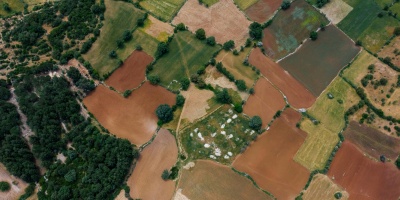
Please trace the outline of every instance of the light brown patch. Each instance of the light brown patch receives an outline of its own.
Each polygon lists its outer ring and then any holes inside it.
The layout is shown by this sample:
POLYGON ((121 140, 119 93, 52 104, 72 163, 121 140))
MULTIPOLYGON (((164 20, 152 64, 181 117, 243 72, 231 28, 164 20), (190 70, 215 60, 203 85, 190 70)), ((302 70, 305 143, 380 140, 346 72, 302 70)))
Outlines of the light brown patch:
POLYGON ((329 20, 334 24, 337 24, 345 18, 353 9, 353 8, 342 0, 331 0, 330 2, 325 5, 320 9, 322 13, 324 13, 329 20))
POLYGON ((342 188, 338 185, 337 185, 333 182, 326 175, 320 174, 316 174, 313 178, 307 190, 304 192, 303 197, 304 200, 335 200, 337 199, 333 196, 336 192, 340 192, 342 195, 341 200, 346 200, 349 198, 349 194, 342 188))
POLYGON ((7 192, 0 192, 0 199, 8 200, 13 199, 18 199, 21 195, 25 193, 25 189, 29 185, 22 180, 11 175, 6 169, 4 165, 0 163, 0 181, 5 181, 9 183, 11 187, 11 189, 7 192))
POLYGON ((214 93, 208 90, 202 90, 198 89, 193 85, 191 85, 188 90, 189 91, 182 91, 181 94, 186 98, 184 110, 183 110, 181 118, 189 120, 190 122, 194 122, 194 120, 198 119, 207 114, 207 110, 210 108, 207 101, 213 97, 214 93))
POLYGON ((146 33, 157 39, 161 41, 167 41, 164 39, 168 39, 168 36, 172 35, 174 32, 174 28, 169 24, 161 21, 155 18, 151 15, 148 15, 147 21, 148 20, 150 20, 151 25, 150 23, 149 27, 145 27, 144 30, 146 33))

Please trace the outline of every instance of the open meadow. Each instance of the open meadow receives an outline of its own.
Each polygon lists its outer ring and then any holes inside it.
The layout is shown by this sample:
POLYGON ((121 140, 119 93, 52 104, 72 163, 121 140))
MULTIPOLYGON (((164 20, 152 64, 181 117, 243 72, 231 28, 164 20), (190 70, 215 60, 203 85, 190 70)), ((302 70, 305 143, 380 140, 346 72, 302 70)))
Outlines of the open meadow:
POLYGON ((300 120, 301 116, 300 114, 292 109, 286 109, 277 120, 275 120, 269 130, 262 134, 255 142, 251 143, 247 150, 236 158, 233 164, 234 168, 242 172, 249 174, 256 182, 260 187, 272 193, 277 199, 294 199, 301 191, 309 178, 310 172, 292 159, 298 149, 303 143, 307 134, 296 127, 296 123, 300 120))
POLYGON ((1 4, 0 11, 0 17, 7 17, 13 15, 18 12, 23 12, 24 10, 24 2, 23 2, 19 0, 0 0, 0 6, 1 4), (6 2, 9 5, 10 11, 6 11, 3 7, 3 6, 6 2))
POLYGON ((141 6, 148 11, 159 18, 164 21, 170 21, 176 14, 185 2, 185 0, 165 0, 161 1, 157 0, 142 0, 144 1, 140 1, 140 6, 141 6))

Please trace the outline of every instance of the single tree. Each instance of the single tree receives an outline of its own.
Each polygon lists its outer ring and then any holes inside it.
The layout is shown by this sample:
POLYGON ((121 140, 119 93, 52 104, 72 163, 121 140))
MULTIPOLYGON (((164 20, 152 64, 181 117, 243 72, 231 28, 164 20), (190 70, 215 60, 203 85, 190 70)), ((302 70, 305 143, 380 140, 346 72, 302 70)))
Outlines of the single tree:
POLYGON ((186 26, 182 23, 180 23, 176 26, 176 30, 181 31, 182 31, 186 30, 186 26))
POLYGON ((195 32, 196 38, 200 39, 198 40, 202 40, 206 39, 206 37, 205 30, 201 28, 199 29, 195 32))
POLYGON ((318 37, 318 33, 316 31, 312 31, 310 34, 310 37, 312 41, 315 41, 318 37))
POLYGON ((158 44, 156 53, 156 57, 158 58, 167 53, 168 53, 169 49, 168 51, 168 44, 164 42, 162 42, 158 44))
POLYGON ((111 50, 113 51, 110 51, 109 56, 111 58, 116 58, 117 56, 117 54, 115 50, 111 50))
POLYGON ((11 9, 8 3, 3 3, 3 8, 6 12, 10 12, 11 10, 11 9))
POLYGON ((206 39, 206 43, 211 46, 215 46, 216 43, 215 38, 214 36, 211 36, 206 39))
POLYGON ((159 76, 155 75, 153 76, 148 76, 148 78, 149 82, 153 85, 158 85, 160 81, 160 80, 159 76))
POLYGON ((158 107, 156 110, 156 114, 160 121, 163 121, 161 122, 166 123, 172 120, 173 118, 173 112, 172 108, 168 105, 167 104, 163 104, 159 106, 158 107))
POLYGON ((228 92, 229 91, 225 88, 221 91, 216 91, 216 95, 217 101, 224 104, 228 104, 232 102, 232 99, 228 92))
POLYGON ((290 1, 286 0, 282 2, 281 6, 282 10, 286 10, 290 8, 290 1))
POLYGON ((183 95, 179 94, 176 96, 176 106, 180 107, 184 105, 185 101, 185 99, 183 95))
POLYGON ((231 49, 235 46, 235 44, 233 40, 230 40, 226 42, 223 44, 223 49, 227 51, 231 49))
POLYGON ((244 91, 248 88, 247 87, 245 83, 244 80, 236 80, 235 83, 239 91, 244 91))
POLYGON ((162 174, 161 176, 163 180, 168 180, 169 178, 170 173, 169 172, 167 169, 165 169, 162 174))
POLYGON ((180 83, 183 91, 184 89, 185 91, 189 88, 190 84, 190 80, 186 77, 183 77, 180 81, 180 83))
POLYGON ((262 32, 263 30, 262 25, 256 22, 254 22, 250 25, 249 30, 249 35, 253 38, 257 40, 260 40, 262 37, 262 32))
POLYGON ((262 124, 262 120, 259 116, 255 116, 250 119, 249 124, 250 128, 252 128, 252 129, 257 131, 261 129, 262 124))
POLYGON ((2 192, 6 192, 10 190, 11 188, 10 184, 8 182, 2 181, 0 183, 0 191, 2 192))
POLYGON ((125 30, 123 34, 123 40, 126 42, 130 41, 132 39, 132 35, 131 31, 127 30, 125 30))

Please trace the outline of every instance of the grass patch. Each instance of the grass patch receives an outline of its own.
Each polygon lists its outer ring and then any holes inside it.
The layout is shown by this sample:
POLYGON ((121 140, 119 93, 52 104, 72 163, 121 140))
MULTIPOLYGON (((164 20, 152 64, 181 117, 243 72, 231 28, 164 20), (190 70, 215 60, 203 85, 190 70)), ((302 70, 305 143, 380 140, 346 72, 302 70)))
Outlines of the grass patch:
POLYGON ((125 43, 125 47, 117 50, 117 53, 120 58, 125 58, 122 60, 125 60, 132 52, 136 47, 138 44, 142 47, 145 52, 154 58, 155 57, 155 53, 157 49, 157 46, 159 42, 157 40, 141 30, 135 30, 132 35, 132 40, 128 41, 130 42, 125 43))
POLYGON ((16 14, 18 12, 22 12, 24 9, 24 2, 21 0, 0 0, 0 17, 7 17, 16 14), (11 10, 9 11, 4 10, 3 5, 4 3, 8 3, 9 6, 11 10))
POLYGON ((308 119, 303 120, 300 126, 302 130, 306 131, 308 135, 303 145, 301 146, 294 159, 300 163, 311 171, 318 169, 323 169, 333 149, 339 140, 338 133, 344 128, 345 124, 344 114, 350 107, 359 102, 359 99, 355 91, 340 77, 336 77, 332 83, 328 87, 320 96, 312 107, 306 112, 310 115, 320 122, 320 123, 316 125, 308 119), (328 97, 330 93, 333 97, 332 99, 328 97))
POLYGON ((192 125, 181 133, 182 137, 182 143, 190 159, 212 159, 225 164, 231 163, 236 155, 240 153, 242 148, 248 145, 252 137, 250 132, 251 132, 249 125, 249 120, 245 115, 236 113, 229 105, 225 105, 206 118, 192 125), (228 118, 232 120, 230 123, 227 123, 228 118), (210 145, 207 149, 206 144, 210 145), (237 118, 233 119, 236 114, 237 118), (220 152, 218 154, 218 148, 220 152))
POLYGON ((189 78, 191 74, 195 74, 201 68, 205 65, 212 56, 220 47, 216 46, 212 47, 207 45, 203 42, 195 38, 193 34, 188 31, 176 33, 173 39, 169 45, 169 52, 158 60, 154 67, 153 71, 151 71, 150 75, 156 75, 160 77, 162 86, 167 86, 174 80, 178 81, 185 76, 189 78))
POLYGON ((140 2, 140 5, 145 9, 164 21, 170 21, 176 14, 179 10, 182 5, 184 4, 185 0, 162 0, 164 1, 156 0, 145 0, 140 2))
MULTIPOLYGON (((99 73, 101 75, 107 74, 109 72, 118 67, 118 59, 110 59, 109 54, 112 50, 117 50, 117 40, 122 39, 123 32, 127 30, 132 30, 136 27, 137 19, 143 17, 144 12, 135 8, 132 4, 126 2, 106 0, 105 2, 106 8, 104 26, 102 27, 100 36, 94 44, 88 53, 84 55, 84 58, 89 61, 92 65, 99 73)), ((118 51, 118 58, 124 61, 136 47, 132 45, 126 44, 124 49, 118 51)), ((132 40, 137 40, 134 36, 132 40)))
POLYGON ((397 15, 397 18, 400 17, 400 3, 396 3, 392 6, 391 6, 389 10, 393 12, 393 13, 397 15))
POLYGON ((245 10, 257 2, 259 0, 234 0, 235 3, 241 10, 245 10))
POLYGON ((363 50, 357 57, 351 65, 351 66, 347 68, 343 71, 344 73, 343 75, 357 86, 361 86, 361 84, 357 81, 355 80, 358 80, 360 76, 362 76, 368 73, 368 67, 369 65, 374 64, 378 62, 378 59, 373 56, 366 51, 363 50), (364 66, 366 67, 361 67, 364 66))

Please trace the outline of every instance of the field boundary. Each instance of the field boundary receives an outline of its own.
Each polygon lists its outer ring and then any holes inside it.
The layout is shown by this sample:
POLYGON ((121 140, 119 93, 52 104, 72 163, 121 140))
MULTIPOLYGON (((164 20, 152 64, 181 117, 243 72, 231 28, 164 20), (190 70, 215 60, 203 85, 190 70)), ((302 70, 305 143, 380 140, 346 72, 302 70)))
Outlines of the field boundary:
POLYGON ((233 167, 230 167, 234 172, 250 180, 256 188, 260 190, 271 197, 272 198, 276 200, 278 199, 271 193, 259 187, 258 185, 252 177, 246 173, 242 172, 238 170, 233 167))

